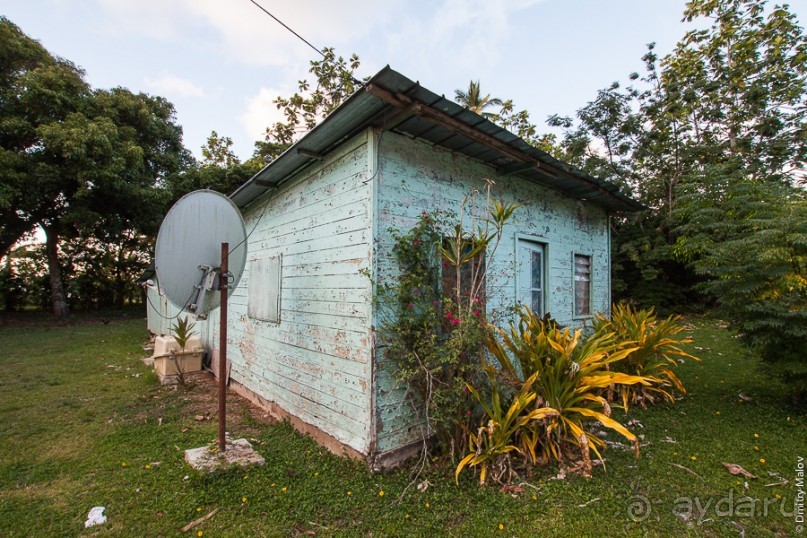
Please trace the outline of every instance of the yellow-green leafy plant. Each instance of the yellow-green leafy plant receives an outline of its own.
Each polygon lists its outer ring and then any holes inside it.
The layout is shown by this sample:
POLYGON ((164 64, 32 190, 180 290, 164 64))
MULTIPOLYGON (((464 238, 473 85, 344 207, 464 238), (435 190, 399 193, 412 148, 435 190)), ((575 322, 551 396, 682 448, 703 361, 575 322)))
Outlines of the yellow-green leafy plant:
MULTIPOLYGON (((175 324, 171 326, 171 331, 177 343, 184 354, 187 343, 194 334, 195 323, 187 317, 182 318, 178 318, 175 324)), ((172 351, 172 357, 177 373, 177 379, 180 385, 184 386, 186 383, 184 370, 180 361, 172 351)))
POLYGON ((186 316, 185 318, 177 318, 176 324, 172 325, 171 330, 176 341, 180 348, 184 352, 186 346, 191 337, 194 335, 194 331, 195 323, 193 322, 186 316))
POLYGON ((645 376, 657 380, 651 385, 622 385, 609 388, 609 399, 619 399, 627 412, 629 405, 639 405, 645 408, 660 398, 675 402, 673 390, 676 389, 685 395, 686 390, 674 371, 683 359, 701 360, 682 350, 680 345, 692 342, 690 338, 679 336, 684 329, 679 316, 672 315, 659 322, 652 308, 639 310, 627 305, 614 305, 610 319, 602 315, 598 315, 593 324, 595 334, 612 334, 619 345, 629 346, 634 349, 622 360, 612 366, 612 370, 631 375, 645 376))
POLYGON ((478 467, 480 471, 480 485, 484 485, 489 475, 497 482, 508 482, 515 474, 511 457, 514 453, 525 459, 531 455, 534 460, 536 438, 530 435, 532 422, 557 414, 553 410, 546 408, 537 408, 532 404, 538 396, 531 390, 537 375, 531 376, 521 384, 506 408, 508 398, 502 394, 497 378, 495 366, 488 364, 483 366, 490 383, 489 400, 469 384, 467 388, 483 409, 485 413, 485 420, 475 432, 467 430, 470 453, 459 462, 455 474, 455 481, 466 467, 478 467))
POLYGON ((581 330, 563 329, 534 315, 528 307, 521 306, 518 325, 511 325, 509 332, 498 328, 492 328, 486 341, 487 349, 499 364, 504 375, 516 380, 534 379, 531 390, 537 395, 533 401, 534 409, 548 409, 550 413, 529 425, 536 452, 529 454, 534 464, 555 461, 565 464, 568 459, 580 459, 577 468, 586 476, 590 475, 592 466, 590 449, 602 460, 599 450, 606 446, 591 427, 593 421, 617 432, 632 442, 638 458, 638 439, 626 428, 611 417, 611 407, 601 393, 610 386, 651 386, 658 381, 649 376, 633 375, 611 370, 609 366, 623 360, 637 348, 616 343, 613 333, 598 333, 583 341, 581 330))

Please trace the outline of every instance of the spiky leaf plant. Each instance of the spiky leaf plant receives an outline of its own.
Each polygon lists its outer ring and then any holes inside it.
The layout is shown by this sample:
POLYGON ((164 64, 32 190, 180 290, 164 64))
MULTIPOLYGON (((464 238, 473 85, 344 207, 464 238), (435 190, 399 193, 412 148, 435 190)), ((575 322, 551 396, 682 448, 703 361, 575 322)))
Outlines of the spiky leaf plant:
POLYGON ((682 393, 686 393, 684 386, 674 372, 680 360, 691 359, 699 361, 700 359, 682 350, 680 345, 691 342, 689 338, 678 336, 684 329, 679 316, 671 316, 661 321, 658 320, 652 309, 637 310, 628 305, 614 305, 610 319, 601 315, 597 316, 593 325, 596 334, 613 334, 616 343, 634 348, 625 358, 612 366, 612 370, 626 374, 650 377, 656 380, 651 386, 639 385, 623 385, 611 388, 610 394, 620 400, 627 412, 629 405, 640 405, 644 408, 660 398, 675 402, 673 390, 676 389, 682 393))
POLYGON ((628 374, 612 370, 608 367, 623 360, 637 348, 616 344, 613 333, 598 333, 582 342, 580 330, 570 331, 545 322, 524 305, 519 312, 519 322, 507 332, 498 328, 492 329, 486 342, 489 352, 499 363, 504 374, 518 381, 534 378, 532 389, 536 396, 534 403, 536 409, 550 409, 553 413, 530 425, 538 452, 534 457, 535 464, 553 461, 565 462, 567 458, 581 457, 580 469, 584 475, 590 475, 591 469, 590 449, 601 459, 600 449, 606 446, 590 426, 593 420, 631 440, 638 457, 638 443, 636 437, 624 426, 612 418, 610 406, 601 394, 608 386, 651 386, 659 381, 652 377, 628 374))
POLYGON ((511 454, 515 453, 525 458, 530 457, 534 460, 537 439, 529 435, 532 423, 557 414, 550 408, 536 408, 533 404, 537 396, 532 390, 537 375, 533 375, 522 383, 519 389, 513 396, 509 406, 505 408, 507 398, 501 392, 494 367, 488 364, 484 367, 490 383, 490 394, 488 400, 473 387, 468 384, 468 389, 484 410, 486 422, 481 423, 476 433, 467 429, 470 453, 461 460, 456 468, 455 480, 466 467, 480 467, 480 485, 484 485, 490 473, 496 482, 507 481, 514 475, 511 454))
POLYGON ((195 326, 194 322, 190 321, 189 316, 184 318, 177 318, 176 324, 172 325, 171 330, 176 341, 183 352, 188 342, 194 333, 193 330, 195 326))

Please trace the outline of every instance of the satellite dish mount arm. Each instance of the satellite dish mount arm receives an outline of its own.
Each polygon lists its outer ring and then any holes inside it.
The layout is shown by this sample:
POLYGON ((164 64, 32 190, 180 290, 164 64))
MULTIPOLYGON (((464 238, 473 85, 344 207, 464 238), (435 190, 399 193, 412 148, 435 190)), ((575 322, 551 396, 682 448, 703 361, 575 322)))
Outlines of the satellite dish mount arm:
POLYGON ((201 278, 199 284, 195 286, 195 290, 189 305, 188 309, 194 313, 198 319, 207 319, 206 309, 205 311, 206 304, 209 299, 209 294, 218 289, 217 285, 219 280, 216 278, 221 269, 206 265, 199 265, 198 267, 203 273, 201 278))

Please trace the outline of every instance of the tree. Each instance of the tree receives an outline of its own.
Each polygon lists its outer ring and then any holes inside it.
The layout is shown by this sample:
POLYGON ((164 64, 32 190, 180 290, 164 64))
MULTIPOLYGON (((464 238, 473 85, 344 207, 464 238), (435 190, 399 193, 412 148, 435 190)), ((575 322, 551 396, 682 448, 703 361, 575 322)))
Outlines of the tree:
POLYGON ((89 88, 83 79, 83 73, 70 62, 51 56, 39 43, 25 35, 19 28, 4 17, 0 17, 0 257, 5 256, 13 245, 24 235, 31 232, 51 208, 54 197, 49 195, 52 190, 51 182, 45 178, 40 182, 31 182, 31 176, 40 173, 37 156, 41 149, 40 127, 49 124, 57 124, 66 120, 68 115, 78 110, 81 103, 89 94, 89 88))
POLYGON ((232 150, 233 140, 229 137, 222 137, 213 129, 205 144, 201 148, 203 159, 202 164, 206 166, 217 166, 225 168, 236 166, 241 163, 232 150))
POLYGON ((697 271, 709 277, 704 285, 717 299, 719 312, 738 329, 744 342, 759 351, 769 370, 788 385, 797 399, 807 399, 807 360, 804 356, 804 343, 807 339, 807 196, 804 191, 769 182, 747 181, 726 181, 723 201, 712 208, 705 224, 698 226, 713 238, 711 246, 696 262, 697 271))
POLYGON ((178 173, 171 175, 168 179, 168 186, 171 192, 171 204, 186 194, 195 190, 208 189, 227 194, 232 192, 260 170, 262 163, 258 158, 252 158, 242 164, 232 150, 232 142, 231 138, 219 135, 216 131, 212 131, 205 145, 201 147, 203 159, 200 163, 189 156, 187 161, 178 173))
POLYGON ((360 64, 358 56, 354 54, 347 60, 336 54, 333 48, 324 48, 323 59, 312 61, 310 71, 316 81, 313 85, 307 80, 299 81, 298 91, 288 98, 278 97, 275 102, 277 108, 283 110, 285 121, 275 123, 266 129, 264 140, 256 142, 253 158, 265 165, 276 158, 296 141, 299 137, 313 128, 348 97, 353 94, 361 83, 354 75, 360 64))
POLYGON ((176 173, 187 159, 187 152, 181 144, 182 129, 176 125, 173 105, 163 98, 134 93, 122 88, 92 91, 83 79, 83 72, 67 61, 55 58, 6 19, 0 22, 1 54, 18 67, 3 72, 1 77, 2 151, 0 159, 5 166, 0 174, 2 202, 14 211, 3 211, 3 254, 24 233, 39 225, 44 231, 53 312, 59 316, 67 313, 67 304, 62 273, 60 245, 65 235, 93 237, 102 242, 109 242, 132 230, 154 233, 164 211, 168 192, 163 188, 169 175, 176 173))
POLYGON ((467 91, 455 90, 455 101, 464 107, 480 115, 489 119, 495 117, 494 113, 485 111, 486 109, 495 106, 501 106, 505 103, 499 98, 491 98, 490 94, 483 95, 482 97, 479 80, 475 81, 471 80, 467 91))
POLYGON ((685 20, 706 22, 708 26, 687 32, 672 53, 659 60, 651 44, 644 58, 646 69, 644 76, 631 75, 637 86, 623 89, 617 84, 599 92, 596 99, 578 111, 576 120, 555 117, 550 121, 567 129, 560 145, 569 161, 595 175, 620 183, 650 209, 637 219, 616 219, 614 233, 615 291, 631 290, 625 297, 645 305, 670 306, 699 301, 693 288, 708 275, 694 273, 695 262, 708 253, 712 240, 698 225, 707 224, 710 215, 717 216, 729 182, 760 181, 792 185, 803 174, 807 136, 807 42, 793 15, 784 7, 771 7, 763 0, 693 0, 686 5, 685 20))

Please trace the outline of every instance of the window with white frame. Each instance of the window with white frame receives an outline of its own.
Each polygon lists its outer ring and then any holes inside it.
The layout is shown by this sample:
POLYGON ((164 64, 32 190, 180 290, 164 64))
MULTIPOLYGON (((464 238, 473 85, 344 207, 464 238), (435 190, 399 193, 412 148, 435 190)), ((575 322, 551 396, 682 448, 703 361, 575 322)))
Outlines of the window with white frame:
POLYGON ((517 301, 528 306, 537 316, 542 317, 545 313, 545 246, 540 243, 526 239, 518 238, 517 243, 517 301))
POLYGON ((578 254, 574 254, 574 310, 575 316, 587 316, 591 315, 591 286, 592 264, 592 257, 587 255, 578 254))
POLYGON ((282 256, 278 255, 253 259, 250 262, 248 288, 248 317, 255 319, 276 323, 280 323, 281 303, 281 282, 282 256))

